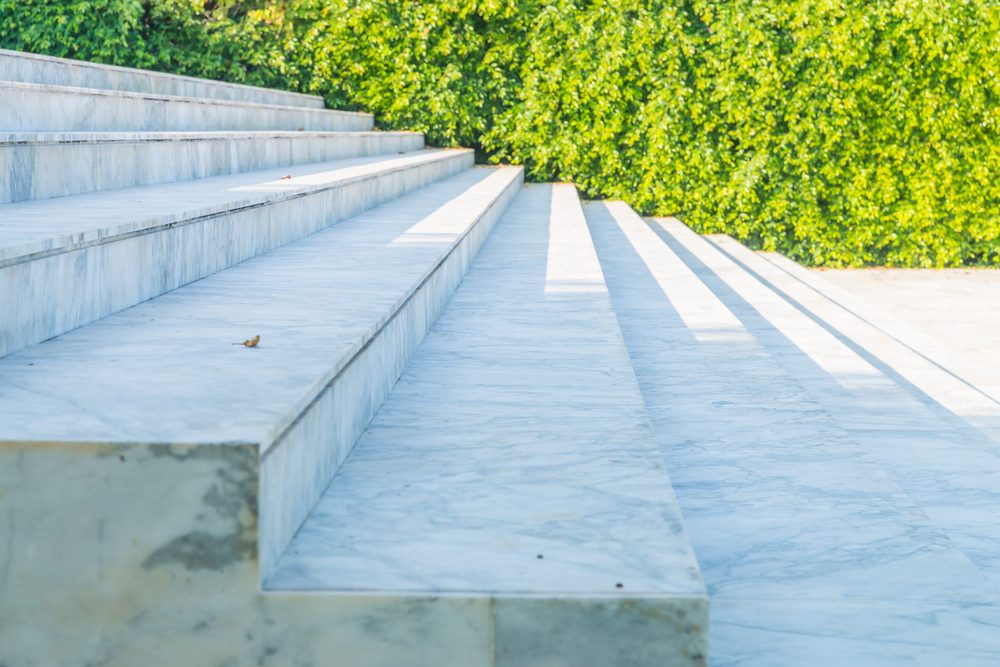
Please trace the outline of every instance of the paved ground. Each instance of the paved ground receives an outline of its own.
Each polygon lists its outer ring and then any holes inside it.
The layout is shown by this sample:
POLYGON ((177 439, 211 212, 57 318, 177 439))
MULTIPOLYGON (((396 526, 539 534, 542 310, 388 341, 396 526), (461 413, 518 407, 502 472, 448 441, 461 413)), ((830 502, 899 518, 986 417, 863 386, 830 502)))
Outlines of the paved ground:
POLYGON ((848 269, 844 270, 816 270, 826 279, 851 292, 887 315, 913 327, 947 345, 960 365, 956 370, 961 374, 986 372, 1000 377, 1000 269, 848 269))

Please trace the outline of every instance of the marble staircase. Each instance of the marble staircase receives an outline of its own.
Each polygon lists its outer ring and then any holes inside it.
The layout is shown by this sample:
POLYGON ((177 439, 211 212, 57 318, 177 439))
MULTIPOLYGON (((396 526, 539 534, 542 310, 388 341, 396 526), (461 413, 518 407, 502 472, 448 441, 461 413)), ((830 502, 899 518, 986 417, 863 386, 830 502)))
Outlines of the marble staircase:
POLYGON ((1000 664, 1000 396, 995 378, 954 364, 947 346, 902 325, 783 257, 751 251, 726 236, 699 236, 674 219, 643 219, 622 202, 582 202, 571 184, 524 184, 521 167, 476 167, 470 150, 428 148, 420 133, 376 131, 369 114, 326 110, 318 97, 0 50, 0 350, 0 665, 15 667, 97 665, 334 665, 341 667, 674 667, 1000 664))
POLYGON ((593 202, 584 207, 653 427, 665 457, 711 600, 710 656, 712 665, 885 665, 996 664, 999 658, 1000 590, 996 576, 1000 460, 990 428, 1000 412, 984 399, 985 392, 946 367, 931 362, 931 354, 898 336, 896 325, 856 304, 850 309, 784 260, 752 252, 727 237, 699 237, 674 219, 644 221, 621 202, 593 202))
POLYGON ((663 459, 657 448, 576 193, 571 186, 523 186, 520 167, 475 167, 471 150, 425 148, 421 134, 372 131, 371 115, 325 110, 317 98, 0 51, 0 238, 0 664, 16 666, 229 664, 383 666, 704 665, 709 604, 663 459))

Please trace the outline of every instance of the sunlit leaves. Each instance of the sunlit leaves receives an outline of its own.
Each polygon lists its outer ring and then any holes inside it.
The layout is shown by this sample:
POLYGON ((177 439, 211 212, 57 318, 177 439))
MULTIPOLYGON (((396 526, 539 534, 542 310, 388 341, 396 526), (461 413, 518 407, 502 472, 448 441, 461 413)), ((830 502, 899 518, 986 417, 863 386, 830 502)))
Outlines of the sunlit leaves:
POLYGON ((467 0, 400 2, 388 0, 69 0, 0 0, 0 45, 322 94, 333 107, 372 110, 383 128, 421 129, 432 143, 476 145, 499 159, 525 164, 531 178, 572 180, 589 195, 624 198, 645 213, 676 214, 700 231, 730 233, 758 247, 780 250, 810 264, 940 266, 964 263, 1000 263, 1000 6, 993 0, 467 0))

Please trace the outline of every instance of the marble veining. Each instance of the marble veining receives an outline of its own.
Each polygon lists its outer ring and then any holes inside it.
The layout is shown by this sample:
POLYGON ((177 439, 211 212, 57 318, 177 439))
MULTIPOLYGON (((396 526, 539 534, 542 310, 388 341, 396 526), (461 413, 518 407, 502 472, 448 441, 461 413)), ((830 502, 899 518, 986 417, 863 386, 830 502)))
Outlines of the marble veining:
POLYGON ((350 158, 415 151, 424 147, 422 134, 407 132, 258 132, 130 132, 0 133, 0 172, 11 175, 0 184, 0 204, 73 195, 87 192, 179 181, 350 158))
POLYGON ((468 168, 474 159, 470 150, 419 151, 390 157, 369 157, 180 183, 86 194, 74 197, 0 206, 0 307, 10 315, 0 323, 0 355, 7 354, 126 308, 320 230, 350 216, 468 168))
POLYGON ((260 500, 260 565, 265 573, 341 463, 451 293, 477 249, 521 180, 520 168, 477 168, 430 186, 272 252, 65 335, 0 360, 0 442, 77 443, 114 443, 256 445, 262 457, 260 500), (261 344, 252 350, 233 343, 260 333, 261 344))
POLYGON ((324 100, 318 96, 164 73, 55 57, 31 53, 0 49, 0 80, 30 83, 92 88, 238 101, 289 105, 313 108, 324 108, 324 100))
POLYGON ((75 331, 0 360, 4 409, 0 416, 0 436, 7 440, 165 442, 269 442, 288 425, 275 417, 295 411, 294 406, 313 400, 308 387, 325 385, 341 359, 356 352, 405 299, 475 219, 475 214, 520 173, 518 169, 474 169, 446 179, 293 243, 75 331), (431 215, 448 218, 450 229, 430 243, 392 243, 406 235, 407 229, 431 215), (248 350, 232 345, 250 334, 261 333, 263 341, 257 349, 248 350), (163 414, 165 419, 150 421, 148 414, 163 414))
MULTIPOLYGON (((1000 521, 995 510, 1000 504, 1000 453, 995 426, 1000 410, 985 394, 878 329, 837 307, 754 253, 727 243, 726 250, 746 268, 742 281, 731 283, 749 298, 757 296, 743 289, 743 283, 767 281, 772 290, 751 302, 759 311, 758 317, 747 311, 745 316, 780 364, 790 369, 823 407, 899 482, 909 495, 970 559, 993 579, 1000 581, 1000 521), (832 358, 865 370, 847 375, 824 369, 832 358), (817 359, 799 350, 812 350, 817 359), (796 305, 807 308, 808 318, 796 305), (796 342, 790 346, 784 336, 796 342)), ((709 261, 729 262, 734 267, 737 260, 706 253, 709 261)), ((700 242, 677 227, 678 234, 700 242)), ((735 308, 747 308, 731 297, 735 308)))
POLYGON ((656 447, 591 241, 572 186, 527 186, 509 208, 462 283, 336 477, 265 583, 267 591, 402 592, 418 595, 460 594, 495 597, 497 665, 588 664, 586 656, 618 655, 623 664, 704 664, 707 611, 703 586, 663 460, 656 447), (530 650, 546 634, 552 639, 544 650, 530 650))
POLYGON ((998 440, 1000 436, 1000 358, 997 354, 997 330, 995 313, 1000 312, 1000 274, 994 270, 875 270, 824 272, 821 276, 776 253, 747 254, 747 249, 723 238, 715 241, 753 264, 755 270, 797 302, 807 304, 811 312, 836 328, 855 343, 892 366, 914 387, 998 440), (783 274, 757 262, 762 257, 796 281, 788 281, 783 274), (843 281, 851 293, 835 283, 843 281))
POLYGON ((375 155, 296 166, 285 166, 241 174, 83 194, 68 198, 17 203, 0 206, 0 266, 27 259, 36 254, 73 250, 98 242, 103 243, 138 232, 144 232, 202 218, 302 196, 415 166, 430 164, 450 157, 471 156, 471 151, 459 149, 427 149, 396 155, 375 155))
POLYGON ((719 262, 707 265, 715 251, 701 238, 672 226, 651 228, 622 203, 591 203, 584 207, 656 435, 668 464, 712 603, 711 665, 939 664, 944 654, 957 664, 986 665, 1000 660, 1000 644, 992 639, 1000 616, 996 586, 897 476, 885 468, 883 458, 838 419, 802 377, 780 359, 777 339, 763 339, 719 283, 735 284, 740 278, 735 266, 719 262))
POLYGON ((1000 455, 993 425, 1000 413, 986 395, 880 331, 835 307, 763 258, 729 243, 725 255, 675 224, 670 229, 707 263, 729 270, 731 292, 725 296, 771 352, 777 362, 789 369, 831 415, 890 473, 943 531, 985 572, 995 579, 1000 575, 1000 523, 993 509, 999 505, 1000 455), (965 397, 965 407, 955 399, 965 397))
POLYGON ((0 80, 0 131, 64 131, 269 130, 325 130, 370 131, 374 125, 373 115, 366 113, 217 99, 16 82, 0 80))

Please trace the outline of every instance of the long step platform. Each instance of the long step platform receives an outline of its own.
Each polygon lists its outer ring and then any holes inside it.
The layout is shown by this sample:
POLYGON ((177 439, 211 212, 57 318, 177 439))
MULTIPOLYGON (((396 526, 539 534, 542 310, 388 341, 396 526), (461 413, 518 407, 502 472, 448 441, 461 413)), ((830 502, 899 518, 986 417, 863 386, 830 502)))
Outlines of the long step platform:
MULTIPOLYGON (((662 457, 655 446, 629 359, 573 186, 532 185, 515 200, 417 354, 265 584, 267 592, 298 591, 329 595, 330 604, 359 595, 428 599, 446 619, 422 640, 432 646, 452 642, 463 650, 446 664, 526 666, 702 665, 706 658, 707 600, 662 457)), ((427 665, 415 645, 410 665, 427 665)))
POLYGON ((301 130, 312 131, 370 131, 373 127, 373 115, 366 113, 180 96, 15 82, 0 80, 0 130, 24 132, 52 131, 57 132, 150 131, 301 130))
POLYGON ((0 324, 0 355, 8 354, 163 293, 300 238, 357 213, 469 168, 473 162, 472 150, 447 149, 354 159, 175 183, 91 193, 70 197, 0 206, 0 307, 7 315, 0 324))
POLYGON ((0 133, 0 171, 11 175, 0 184, 0 204, 51 198, 96 191, 180 181, 342 159, 415 151, 425 147, 422 134, 407 132, 106 132, 0 133))
MULTIPOLYGON (((967 665, 988 665, 1000 658, 1000 643, 989 629, 1000 622, 999 592, 987 573, 897 472, 887 467, 884 452, 842 421, 805 378, 820 375, 811 356, 829 348, 802 350, 795 339, 807 323, 791 318, 765 326, 771 316, 767 286, 754 281, 710 244, 675 221, 644 222, 622 203, 592 203, 584 207, 658 440, 670 464, 672 478, 708 588, 713 611, 711 637, 712 665, 935 665, 951 659, 967 665)), ((870 426, 892 425, 897 417, 872 411, 870 426)), ((902 457, 915 453, 901 441, 891 441, 902 457)), ((936 474, 936 469, 924 468, 925 478, 936 474)), ((842 379, 856 379, 849 369, 842 379)))
POLYGON ((163 73, 9 50, 0 49, 0 80, 18 82, 168 95, 267 104, 273 104, 322 109, 324 105, 323 99, 317 96, 163 73))
MULTIPOLYGON (((0 478, 5 520, 0 523, 0 543, 8 545, 0 587, 0 655, 7 664, 29 665, 226 663, 317 661, 328 652, 368 646, 350 630, 383 608, 388 615, 408 612, 380 598, 332 607, 308 596, 260 596, 259 586, 388 393, 521 182, 520 168, 475 168, 437 183, 267 254, 130 309, 0 360, 0 478), (250 349, 238 343, 259 334, 259 345, 250 349)), ((440 613, 412 611, 414 637, 440 613)), ((385 655, 374 654, 366 664, 390 664, 385 655)))

